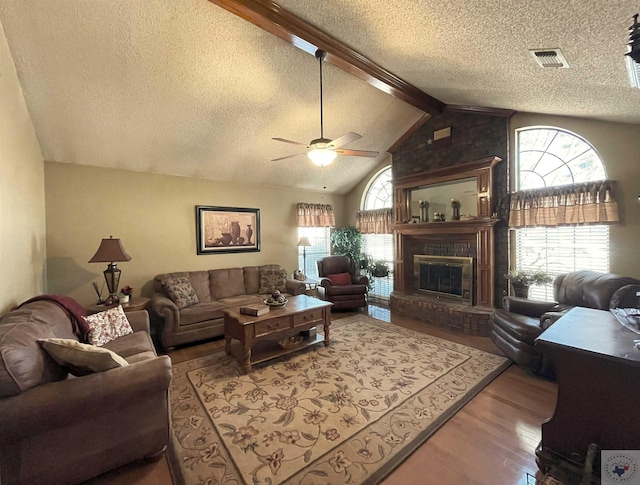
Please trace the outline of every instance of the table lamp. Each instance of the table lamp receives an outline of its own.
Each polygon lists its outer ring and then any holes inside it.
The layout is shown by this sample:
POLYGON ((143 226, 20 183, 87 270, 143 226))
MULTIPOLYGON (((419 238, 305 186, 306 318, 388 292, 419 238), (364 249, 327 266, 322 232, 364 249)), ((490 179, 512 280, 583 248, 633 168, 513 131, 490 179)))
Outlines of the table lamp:
POLYGON ((306 278, 306 247, 311 247, 312 245, 309 240, 308 237, 301 237, 298 242, 297 245, 299 247, 303 247, 303 267, 305 276, 306 278))
POLYGON ((99 247, 95 254, 89 261, 89 263, 104 262, 108 263, 107 269, 103 272, 110 295, 105 304, 113 304, 118 302, 118 294, 117 294, 121 272, 117 267, 117 262, 128 261, 132 259, 126 252, 123 247, 121 241, 110 236, 110 239, 102 239, 99 247))

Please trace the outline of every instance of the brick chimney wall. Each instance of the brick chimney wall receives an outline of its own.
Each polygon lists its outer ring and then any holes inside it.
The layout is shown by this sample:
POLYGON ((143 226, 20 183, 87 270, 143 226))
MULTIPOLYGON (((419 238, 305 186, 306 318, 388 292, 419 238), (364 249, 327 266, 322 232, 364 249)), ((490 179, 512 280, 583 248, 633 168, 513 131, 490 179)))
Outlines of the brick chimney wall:
POLYGON ((494 182, 493 193, 494 210, 502 220, 494 226, 495 248, 495 306, 500 308, 502 295, 507 292, 507 281, 504 277, 508 269, 508 169, 509 165, 508 148, 509 121, 507 117, 454 111, 446 111, 431 118, 406 140, 392 155, 392 173, 394 178, 426 172, 492 156, 500 157, 503 161, 493 168, 493 178, 494 182), (434 131, 451 127, 451 145, 436 148, 427 141, 434 139, 434 131))

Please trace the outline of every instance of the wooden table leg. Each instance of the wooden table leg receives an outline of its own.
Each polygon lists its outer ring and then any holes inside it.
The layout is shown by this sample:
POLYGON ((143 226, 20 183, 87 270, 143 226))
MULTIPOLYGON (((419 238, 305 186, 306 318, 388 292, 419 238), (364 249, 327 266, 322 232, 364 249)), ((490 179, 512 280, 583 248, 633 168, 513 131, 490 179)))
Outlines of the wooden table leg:
POLYGON ((227 355, 231 355, 231 344, 232 338, 230 335, 226 334, 225 335, 225 352, 227 355))
POLYGON ((246 374, 251 370, 251 347, 244 347, 243 357, 243 361, 241 364, 243 373, 246 374))
POLYGON ((324 343, 325 347, 329 346, 330 342, 330 326, 331 320, 330 322, 330 317, 325 318, 324 327, 324 343))

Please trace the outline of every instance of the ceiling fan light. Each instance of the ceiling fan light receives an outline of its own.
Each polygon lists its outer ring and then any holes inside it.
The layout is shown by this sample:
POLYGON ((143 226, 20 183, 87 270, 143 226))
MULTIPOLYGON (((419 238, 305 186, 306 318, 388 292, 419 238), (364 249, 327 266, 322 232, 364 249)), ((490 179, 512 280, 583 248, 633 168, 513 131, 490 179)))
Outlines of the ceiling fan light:
POLYGON ((336 158, 337 154, 335 151, 327 148, 316 148, 308 151, 308 156, 314 164, 323 167, 328 165, 336 158))

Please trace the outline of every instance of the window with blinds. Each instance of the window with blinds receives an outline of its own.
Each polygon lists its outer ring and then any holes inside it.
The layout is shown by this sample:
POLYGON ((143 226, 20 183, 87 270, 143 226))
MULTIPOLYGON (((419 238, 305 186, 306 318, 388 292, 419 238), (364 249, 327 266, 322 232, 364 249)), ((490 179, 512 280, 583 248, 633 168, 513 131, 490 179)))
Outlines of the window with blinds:
MULTIPOLYGON (((394 265, 393 244, 393 238, 391 234, 363 234, 363 251, 370 257, 371 261, 383 260, 390 269, 388 277, 371 277, 372 288, 369 292, 369 301, 376 301, 384 303, 389 301, 390 294, 393 289, 393 269, 394 265)), ((364 195, 363 210, 372 210, 392 207, 393 199, 393 194, 391 172, 391 167, 386 167, 377 174, 371 181, 364 195)))
POLYGON ((298 238, 307 236, 312 245, 311 247, 306 247, 304 252, 302 247, 298 247, 298 265, 300 270, 309 278, 314 279, 318 279, 318 274, 316 261, 330 254, 331 241, 330 240, 330 227, 298 227, 298 238), (306 253, 306 269, 303 255, 306 253))
MULTIPOLYGON (((606 178, 604 165, 594 148, 584 139, 565 130, 547 127, 523 128, 517 131, 517 172, 516 181, 518 189, 527 189, 556 186, 570 183, 602 180, 606 178)), ((514 247, 515 267, 520 270, 544 270, 553 276, 572 271, 586 269, 605 272, 609 272, 609 227, 605 225, 586 225, 580 226, 523 228, 514 230, 514 247)), ((553 284, 545 287, 531 287, 528 294, 531 299, 553 300, 553 284)))

